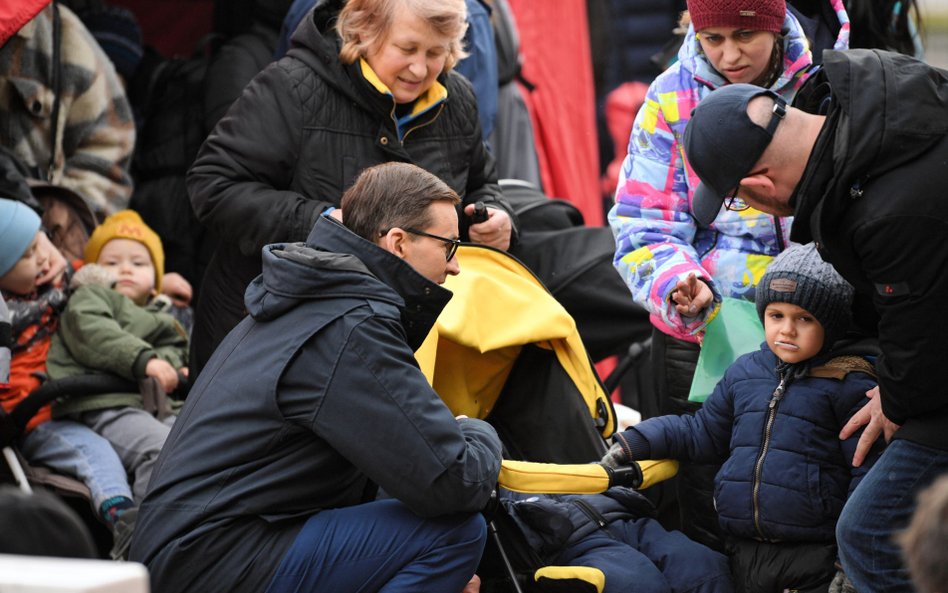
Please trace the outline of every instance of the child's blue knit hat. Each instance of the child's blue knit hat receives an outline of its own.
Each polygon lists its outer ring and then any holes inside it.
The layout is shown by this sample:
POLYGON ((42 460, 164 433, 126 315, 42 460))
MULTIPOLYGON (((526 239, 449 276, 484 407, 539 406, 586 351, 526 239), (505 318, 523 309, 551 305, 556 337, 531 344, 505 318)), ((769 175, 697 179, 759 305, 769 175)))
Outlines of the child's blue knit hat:
POLYGON ((821 258, 813 243, 803 245, 792 245, 774 259, 757 285, 755 301, 758 313, 763 322, 766 306, 773 301, 793 304, 806 310, 820 322, 824 330, 824 350, 828 350, 836 340, 844 336, 849 327, 854 290, 852 286, 841 277, 832 266, 821 258))
POLYGON ((0 198, 0 276, 6 275, 16 264, 27 250, 36 235, 41 223, 40 218, 31 208, 18 201, 0 198))

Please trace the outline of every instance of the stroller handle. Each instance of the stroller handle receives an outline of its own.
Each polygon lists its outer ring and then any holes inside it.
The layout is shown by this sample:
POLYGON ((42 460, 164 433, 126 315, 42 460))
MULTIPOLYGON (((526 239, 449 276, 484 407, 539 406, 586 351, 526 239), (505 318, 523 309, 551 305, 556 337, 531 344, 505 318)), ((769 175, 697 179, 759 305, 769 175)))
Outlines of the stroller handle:
POLYGON ((623 486, 639 489, 645 488, 671 477, 677 472, 677 462, 670 460, 644 460, 618 470, 611 469, 597 463, 581 464, 559 464, 527 462, 508 460, 503 460, 498 481, 499 486, 508 490, 529 494, 593 494, 602 492, 613 486, 623 486))

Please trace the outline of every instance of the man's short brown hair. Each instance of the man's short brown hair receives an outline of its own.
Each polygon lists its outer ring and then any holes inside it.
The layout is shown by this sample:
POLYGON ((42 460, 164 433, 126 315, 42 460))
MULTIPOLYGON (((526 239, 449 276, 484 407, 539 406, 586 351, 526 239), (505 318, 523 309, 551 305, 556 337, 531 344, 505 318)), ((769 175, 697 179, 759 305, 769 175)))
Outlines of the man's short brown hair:
POLYGON ((345 226, 362 237, 375 243, 381 235, 394 227, 424 229, 431 225, 429 206, 436 201, 447 201, 455 205, 460 203, 459 195, 438 177, 412 164, 392 162, 378 165, 364 169, 353 185, 344 193, 340 205, 345 226))

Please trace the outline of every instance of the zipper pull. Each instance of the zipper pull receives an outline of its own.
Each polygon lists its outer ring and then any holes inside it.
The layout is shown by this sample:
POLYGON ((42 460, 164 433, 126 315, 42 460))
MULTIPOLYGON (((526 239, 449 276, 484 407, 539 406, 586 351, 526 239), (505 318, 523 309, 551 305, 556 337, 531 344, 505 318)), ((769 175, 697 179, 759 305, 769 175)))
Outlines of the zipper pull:
POLYGON ((780 381, 777 387, 773 393, 770 401, 767 407, 772 410, 777 404, 784 394, 786 387, 786 374, 782 373, 779 375, 781 376, 780 381))

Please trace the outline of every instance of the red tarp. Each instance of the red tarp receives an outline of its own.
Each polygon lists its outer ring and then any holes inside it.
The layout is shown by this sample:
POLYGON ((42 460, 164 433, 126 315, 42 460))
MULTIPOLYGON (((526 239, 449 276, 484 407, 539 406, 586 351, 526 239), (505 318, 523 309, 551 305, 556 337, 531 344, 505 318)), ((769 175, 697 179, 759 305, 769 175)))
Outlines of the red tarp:
POLYGON ((20 0, 8 1, 4 0, 0 5, 0 47, 23 26, 39 13, 42 9, 50 3, 50 0, 20 0))
POLYGON ((599 192, 599 164, 593 76, 585 0, 508 0, 520 35, 524 78, 536 86, 532 92, 524 92, 526 102, 531 114, 544 188, 547 195, 568 199, 581 210, 588 226, 599 226, 604 223, 602 198, 599 192))

